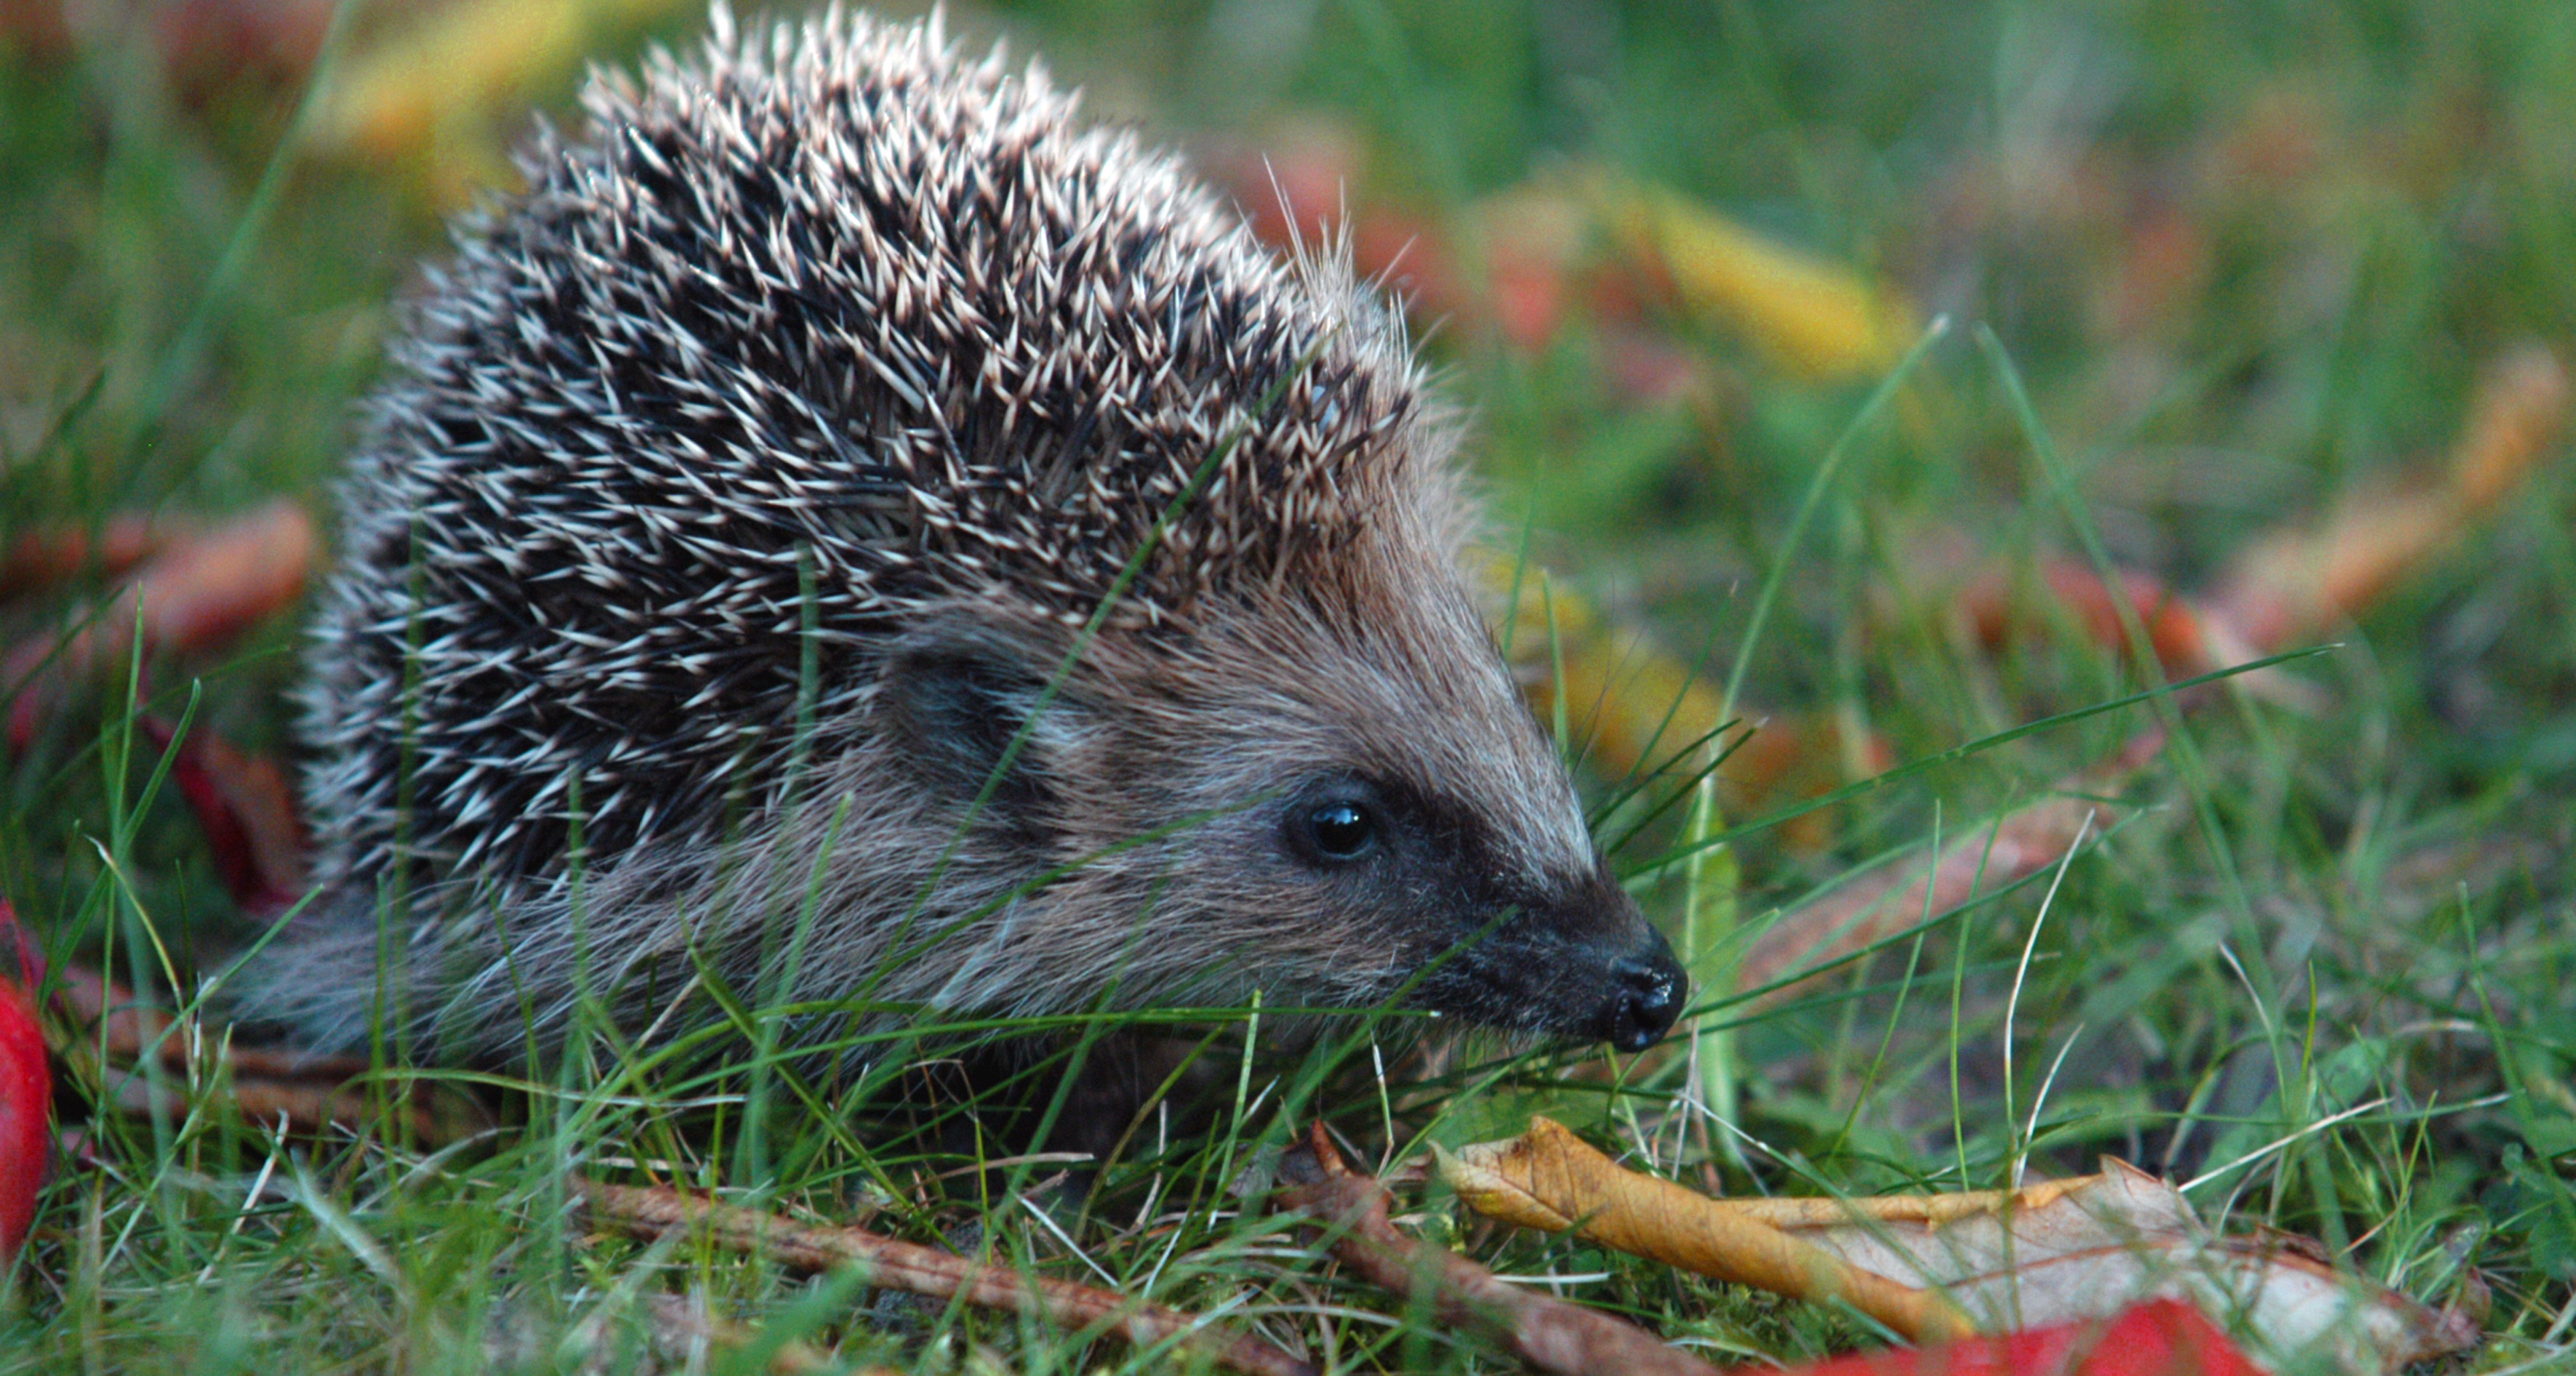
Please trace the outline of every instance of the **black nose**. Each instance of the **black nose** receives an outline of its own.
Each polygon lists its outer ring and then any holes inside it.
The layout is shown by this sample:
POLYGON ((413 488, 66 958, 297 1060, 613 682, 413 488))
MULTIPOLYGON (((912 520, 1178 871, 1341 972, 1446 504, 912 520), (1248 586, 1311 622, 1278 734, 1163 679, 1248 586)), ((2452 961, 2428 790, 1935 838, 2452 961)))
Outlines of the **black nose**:
POLYGON ((1602 1038, 1621 1051, 1636 1052, 1652 1045, 1668 1032, 1682 1011, 1688 991, 1688 975, 1659 933, 1647 951, 1621 959, 1611 966, 1612 987, 1599 1019, 1602 1038))

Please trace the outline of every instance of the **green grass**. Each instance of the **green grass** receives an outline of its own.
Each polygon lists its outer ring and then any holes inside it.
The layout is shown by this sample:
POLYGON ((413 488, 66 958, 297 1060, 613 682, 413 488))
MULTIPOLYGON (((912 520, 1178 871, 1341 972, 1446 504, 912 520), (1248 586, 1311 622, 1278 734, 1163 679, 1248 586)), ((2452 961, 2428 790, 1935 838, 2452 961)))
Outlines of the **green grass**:
MULTIPOLYGON (((551 1082, 504 1092, 505 1129, 439 1152, 392 1132, 281 1142, 201 1085, 160 1118, 67 1111, 88 1155, 61 1162, 0 1311, 0 1368, 123 1371, 570 1368, 579 1332, 621 1352, 649 1295, 686 1292, 767 1335, 838 1344, 837 1360, 942 1370, 1112 1370, 1164 1362, 990 1315, 889 1301, 672 1240, 647 1247, 589 1237, 563 1213, 563 1164, 643 1159, 689 1181, 1247 1318, 1346 1369, 1493 1369, 1506 1363, 1316 1260, 1232 1187, 1316 1114, 1400 1150, 1508 1133, 1539 1102, 1600 1141, 1742 1192, 1980 1188, 2118 1155, 2188 1180, 2203 1212, 2315 1234, 2361 1271, 2438 1304, 2481 1282, 2492 1297, 2478 1370, 2576 1369, 2576 492, 2561 462, 2315 655, 2282 667, 2319 699, 2310 711, 2231 691, 2174 719, 2178 743, 2128 786, 2123 822, 2069 866, 2033 942, 2046 877, 1982 902, 1754 1017, 1722 1006, 1743 1137, 1673 1114, 1681 1064, 1614 1087, 1590 1052, 1379 1070, 1365 1040, 1236 1065, 1253 1018, 1217 1018, 1214 1122, 1148 1120, 1088 1198, 1047 1184, 1060 1162, 960 1174, 956 1106, 600 1041, 551 1082)), ((1528 517, 1531 560, 1722 681, 1741 657, 1744 701, 1863 722, 1910 762, 2155 686, 2066 628, 1988 655, 1916 588, 1944 540, 2015 559, 2103 557, 2191 587, 2257 534, 2442 452, 2483 362, 2525 336, 2576 349, 2576 30, 2550 7, 2494 4, 1932 6, 1409 2, 1062 4, 951 16, 971 42, 1002 32, 1161 137, 1260 136, 1291 109, 1330 111, 1369 152, 1356 200, 1416 207, 1436 225, 1566 157, 1633 171, 1889 281, 1955 322, 1883 417, 1854 426, 1876 378, 1826 386, 1779 373, 1737 338, 1682 333, 1715 379, 1705 415, 1624 403, 1600 381, 1611 333, 1580 313, 1535 353, 1453 325, 1432 350, 1479 419, 1475 456, 1507 526, 1528 517), (2157 214, 2197 233, 2201 265, 2122 305, 2119 278, 2157 214)), ((395 299, 441 232, 406 180, 345 163, 295 157, 272 202, 259 194, 298 93, 167 90, 136 28, 62 56, 0 55, 0 536, 127 511, 226 513, 284 493, 320 509, 395 299)), ((179 972, 210 970, 250 934, 214 883, 199 835, 118 713, 59 722, 0 776, 0 887, 50 946, 164 988, 155 937, 179 972)), ((1966 835, 2160 719, 2154 699, 2009 738, 1852 796, 1821 850, 1767 827, 1732 837, 1736 913, 1757 923, 1887 853, 1966 835)), ((1565 1241, 1485 1229, 1434 1193, 1419 1230, 1514 1275, 1600 1276, 1561 1289, 1723 1354, 1794 1359, 1869 1340, 1864 1326, 1565 1241)), ((212 663, 153 667, 159 703, 242 745, 283 751, 290 617, 212 663)), ((82 581, 0 609, 10 640, 61 623, 96 586, 82 581)), ((1645 828, 1621 862, 1643 870, 1687 838, 1688 805, 1645 828)), ((1643 894, 1678 925, 1682 866, 1643 894)))

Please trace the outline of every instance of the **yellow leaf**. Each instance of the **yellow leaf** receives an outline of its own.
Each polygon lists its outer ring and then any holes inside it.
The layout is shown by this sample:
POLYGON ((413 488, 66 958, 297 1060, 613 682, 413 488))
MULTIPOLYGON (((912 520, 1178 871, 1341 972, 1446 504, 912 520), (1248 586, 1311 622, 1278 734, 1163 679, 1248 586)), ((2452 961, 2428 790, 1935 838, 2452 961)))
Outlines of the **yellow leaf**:
POLYGON ((680 0, 457 0, 391 33, 350 58, 336 75, 314 138, 319 147, 379 163, 417 163, 441 198, 455 199, 468 184, 508 174, 494 134, 497 116, 519 114, 519 107, 561 81, 609 36, 628 31, 680 8, 680 0))
POLYGON ((2274 1361, 2322 1353, 2346 1370, 2382 1370, 2468 1347, 2477 1333, 2460 1314, 2435 1311, 2326 1263, 2296 1238, 2222 1236, 2201 1223, 2178 1187, 2122 1163, 2106 1160, 2103 1173, 2014 1191, 1859 1199, 1713 1199, 1666 1180, 1623 1169, 1561 1126, 1542 1117, 1520 1138, 1466 1147, 1441 1157, 1442 1174, 1470 1208, 1508 1222, 1555 1231, 1573 1229, 1590 1241, 1709 1275, 1811 1300, 1839 1299, 1918 1341, 1983 1327, 2002 1330, 2104 1317, 2149 1298, 2184 1298, 2221 1317, 2233 1317, 2274 1361))
POLYGON ((1829 380, 1874 374, 1894 363, 1922 332, 1909 305, 1847 267, 1772 241, 1704 206, 1658 187, 1626 186, 1608 192, 1608 217, 1628 250, 1661 269, 1670 282, 1676 305, 1685 313, 1726 325, 1745 335, 1779 366, 1816 380, 1829 380))
POLYGON ((1561 1125, 1541 1116, 1521 1138, 1465 1147, 1439 1157, 1442 1176, 1471 1208, 1504 1221, 1549 1231, 1574 1230, 1588 1240, 1706 1275, 1818 1301, 1837 1297, 1913 1341, 1967 1335, 1975 1328, 1938 1293, 1900 1285, 1852 1265, 1765 1222, 1714 1207, 1710 1199, 1669 1181, 1623 1170, 1561 1125))

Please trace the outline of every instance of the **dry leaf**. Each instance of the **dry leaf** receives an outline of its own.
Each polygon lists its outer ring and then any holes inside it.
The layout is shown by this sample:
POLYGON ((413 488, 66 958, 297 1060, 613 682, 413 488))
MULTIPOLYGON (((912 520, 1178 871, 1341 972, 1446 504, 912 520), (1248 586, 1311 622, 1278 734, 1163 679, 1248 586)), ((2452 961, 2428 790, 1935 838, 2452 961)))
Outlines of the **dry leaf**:
POLYGON ((1471 1208, 1526 1226, 1576 1230, 1588 1240, 1810 1299, 1837 1295, 1908 1335, 1927 1335, 1963 1313, 1996 1330, 2105 1317, 2149 1297, 2187 1298, 2236 1323, 2271 1357, 2326 1352, 2350 1370, 2380 1371, 2474 1345, 2475 1329, 2458 1313, 2438 1312, 2321 1261, 2308 1247, 2278 1236, 2222 1237, 2204 1227, 2174 1185, 2112 1160, 2099 1175, 2039 1185, 2019 1192, 1840 1200, 1714 1200, 1665 1180, 1624 1170, 1559 1124, 1536 1118, 1524 1137, 1463 1148, 1442 1158, 1443 1173, 1471 1208), (1817 1259, 1824 1258, 1916 1299, 1912 1307, 1883 1299, 1817 1259))
POLYGON ((1787 1369, 1778 1376, 2265 1376, 2261 1370, 2193 1305, 2158 1299, 2132 1307, 2108 1322, 2084 1321, 1961 1340, 1918 1349, 1892 1349, 1847 1355, 1787 1369))
MULTIPOLYGON (((2221 666, 2211 632, 2199 610, 2150 575, 2124 570, 2117 573, 2121 585, 2115 593, 2092 568, 2059 558, 2045 558, 2032 573, 2038 585, 2071 613, 2092 642, 2115 651, 2128 647, 2121 604, 2138 618, 2167 676, 2193 677, 2221 666)), ((1978 641, 1991 650, 2005 644, 2016 619, 2014 578, 2009 571, 1995 568, 1976 580, 1960 596, 1960 607, 1978 641)))
POLYGON ((202 99, 246 84, 281 85, 302 79, 319 55, 331 22, 334 0, 166 0, 155 8, 152 19, 163 58, 190 97, 202 99))
POLYGON ((679 0, 455 0, 426 13, 348 59, 336 78, 314 133, 316 147, 384 165, 405 165, 417 172, 430 199, 451 204, 467 198, 475 186, 507 181, 512 172, 503 153, 530 100, 562 82, 611 35, 635 29, 679 8, 679 0))
POLYGON ((2318 530, 2285 530, 2253 542, 2234 561, 2207 604, 2247 643, 2260 649, 2280 648, 2361 611, 2462 539, 2470 525, 2487 515, 2515 491, 2542 460, 2557 452, 2570 404, 2570 381, 2554 354, 2539 344, 2526 344, 2490 364, 2441 479, 2429 489, 2350 500, 2318 530))
MULTIPOLYGON (((1690 777, 1694 768, 1684 754, 1698 741, 1722 749, 1713 733, 1726 722, 1722 684, 1661 649, 1643 631, 1612 625, 1580 592, 1528 569, 1515 596, 1511 561, 1489 556, 1482 563, 1482 576, 1494 606, 1509 608, 1514 671, 1532 708, 1545 721, 1554 714, 1561 681, 1569 733, 1588 767, 1609 780, 1641 779, 1662 768, 1675 784, 1690 777)), ((1723 806, 1730 814, 1762 810, 1781 797, 1812 796, 1893 766, 1892 753, 1882 739, 1862 732, 1857 739, 1833 716, 1774 716, 1738 703, 1735 718, 1751 729, 1743 739, 1722 742, 1732 750, 1717 774, 1723 806)), ((1819 811, 1794 820, 1782 832, 1793 849, 1820 849, 1831 840, 1832 819, 1819 811)))
POLYGON ((176 541, 194 533, 191 525, 129 513, 107 519, 95 532, 85 526, 46 527, 23 532, 10 543, 5 557, 0 557, 0 600, 37 591, 92 569, 106 577, 119 576, 176 541))
MULTIPOLYGON (((1821 381, 1867 375, 1891 365, 1921 332, 1910 307, 1848 268, 1769 240, 1708 208, 1667 190, 1595 176, 1542 177, 1488 196, 1445 223, 1371 199, 1350 202, 1350 189, 1366 181, 1360 144, 1337 126, 1311 121, 1288 127, 1263 154, 1220 150, 1210 163, 1244 208, 1256 233, 1275 244, 1322 242, 1346 226, 1356 270, 1367 278, 1383 277, 1405 289, 1416 317, 1491 329, 1521 349, 1536 350, 1553 338, 1579 303, 1597 323, 1633 322, 1653 306, 1735 330, 1781 367, 1821 381)), ((1640 357, 1613 358, 1612 386, 1634 400, 1707 390, 1707 373, 1691 353, 1674 347, 1655 360, 1642 388, 1628 375, 1640 357)))
MULTIPOLYGON (((2257 645, 2227 614, 2171 590, 2154 576, 2130 570, 2114 571, 2119 585, 2115 592, 2092 567, 2057 557, 2042 557, 2032 574, 2040 589, 2070 615, 2086 638, 2107 651, 2125 656, 2131 649, 2123 610, 2136 617, 2167 679, 2194 677, 2253 660, 2276 644, 2257 645)), ((1976 639, 1989 649, 2000 648, 2024 617, 2016 605, 2017 577, 1998 567, 1973 581, 1957 595, 1956 605, 1976 639)), ((2228 680, 2234 687, 2274 704, 2313 714, 2327 705, 2313 686, 2284 673, 2277 665, 2242 671, 2228 680)), ((2192 690, 2187 702, 2214 690, 2206 686, 2192 690)))
MULTIPOLYGON (((205 835, 218 874, 238 906, 253 918, 273 917, 290 907, 304 895, 304 865, 307 843, 292 784, 275 760, 240 750, 202 728, 177 745, 170 776, 205 835)), ((176 730, 168 723, 149 715, 140 721, 148 738, 160 749, 170 750, 176 730)))
POLYGON ((37 1020, 33 991, 42 981, 41 964, 9 901, 0 897, 0 1271, 8 1268, 32 1224, 37 1198, 50 1161, 52 1072, 37 1020))
POLYGON ((0 0, 0 43, 40 62, 58 62, 75 56, 83 46, 101 50, 129 40, 132 31, 148 26, 156 41, 157 53, 179 95, 195 104, 242 86, 283 84, 303 77, 318 53, 333 9, 332 0, 137 0, 124 4, 85 3, 81 0, 0 0))
POLYGON ((1509 1223, 1547 1231, 1576 1230, 1589 1241, 1713 1277, 1820 1302, 1838 1298, 1911 1340, 1976 1332, 1972 1322, 1940 1296, 1849 1264, 1825 1250, 1757 1219, 1743 1218, 1677 1183, 1623 1170, 1555 1121, 1539 1116, 1522 1138, 1467 1146, 1439 1156, 1442 1176, 1470 1208, 1509 1223))
POLYGON ((1352 204, 1349 191, 1364 182, 1365 162, 1358 142, 1336 123, 1309 120, 1284 127, 1263 151, 1218 148, 1206 164, 1242 207, 1255 234, 1278 246, 1324 243, 1346 231, 1354 269, 1364 278, 1386 281, 1400 292, 1417 318, 1495 331, 1521 349, 1537 349, 1556 334, 1580 290, 1579 267, 1591 236, 1589 211, 1579 200, 1549 184, 1523 184, 1465 208, 1452 220, 1439 220, 1372 198, 1352 204))
POLYGON ((310 517, 297 505, 280 499, 208 531, 173 540, 140 566, 118 595, 69 636, 40 635, 21 642, 0 660, 0 698, 8 707, 7 737, 13 749, 27 749, 42 713, 80 676, 122 664, 139 625, 146 656, 198 654, 219 649, 260 621, 294 603, 320 554, 320 540, 310 517))
MULTIPOLYGON (((63 967, 49 1005, 48 1038, 57 1054, 88 1077, 120 1110, 139 1115, 185 1112, 181 1088, 136 1071, 135 1063, 148 1053, 164 1071, 203 1094, 221 1097, 244 1119, 308 1133, 332 1125, 360 1131, 382 1123, 379 1092, 349 1083, 372 1068, 364 1058, 233 1044, 228 1037, 210 1043, 206 1029, 194 1022, 175 1026, 172 1014, 139 1002, 128 990, 82 966, 63 967)), ((474 1100, 424 1080, 390 1089, 414 1141, 433 1144, 459 1140, 491 1126, 490 1115, 474 1100)))
MULTIPOLYGON (((1930 865, 1902 864, 1845 884, 1783 916, 1753 943, 1736 969, 1738 989, 1761 989, 1805 971, 1822 969, 1849 954, 1970 901, 1976 894, 1997 889, 2061 861, 2091 817, 2098 819, 2104 804, 2081 797, 2053 797, 2022 809, 1950 843, 1930 865)), ((1791 982, 1769 992, 1764 1001, 1777 1000, 1800 986, 1791 982)))
POLYGON ((1660 275, 1673 305, 1688 315, 1726 325, 1745 336, 1779 365, 1813 379, 1832 380, 1875 374, 1892 365, 1921 333, 1910 307, 1846 267, 1769 240, 1709 208, 1655 187, 1622 185, 1603 192, 1606 217, 1637 270, 1660 275))

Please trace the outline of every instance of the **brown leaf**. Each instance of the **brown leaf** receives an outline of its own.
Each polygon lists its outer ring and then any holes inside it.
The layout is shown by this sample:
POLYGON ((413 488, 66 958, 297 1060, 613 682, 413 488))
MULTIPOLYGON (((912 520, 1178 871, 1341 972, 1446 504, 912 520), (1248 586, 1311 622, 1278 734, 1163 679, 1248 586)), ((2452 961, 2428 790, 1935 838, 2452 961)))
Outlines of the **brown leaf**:
POLYGON ((2327 522, 2314 529, 2289 528, 2252 542, 2234 561, 2207 602, 2245 642, 2259 650, 2281 648, 2364 610, 2458 543, 2471 525, 2497 509, 2544 459, 2558 452, 2570 404, 2570 381, 2554 354, 2539 344, 2526 344, 2490 364, 2443 473, 2434 485, 2413 491, 2375 494, 2345 502, 2327 522))
MULTIPOLYGON (((2131 651, 2126 619, 2133 614, 2166 678, 2194 677, 2259 658, 2262 653, 2226 612, 2174 591, 2153 575, 2130 570, 2115 570, 2116 590, 2092 567, 2059 557, 2042 557, 2030 579, 2071 618, 2084 637, 2102 649, 2125 656, 2131 651)), ((2018 604, 2021 579, 2008 570, 1995 567, 1958 592, 1955 604, 1975 638, 1989 649, 2001 648, 2028 619, 2018 604)), ((2282 706, 2314 715, 2326 705, 2313 686, 2284 673, 2277 665, 2238 672, 2227 681, 2242 691, 2282 706)), ((2216 690, 2205 684, 2182 699, 2187 705, 2216 690)))
MULTIPOLYGON (((1814 796, 1894 764, 1888 746, 1873 734, 1850 732, 1832 716, 1774 716, 1738 703, 1734 719, 1751 728, 1743 739, 1719 741, 1711 734, 1727 723, 1722 683, 1663 650, 1643 630, 1612 624, 1581 593, 1534 570, 1525 572, 1515 601, 1511 562, 1489 557, 1481 567, 1494 605, 1509 604, 1514 667, 1525 697, 1544 721, 1553 715, 1561 682, 1569 733, 1589 766, 1609 779, 1643 778, 1662 768, 1675 783, 1690 777, 1694 767, 1682 753, 1705 740, 1710 751, 1732 748, 1717 775, 1723 806, 1730 812, 1759 810, 1784 797, 1814 796)), ((1816 850, 1830 841, 1832 820, 1820 812, 1790 822, 1784 836, 1793 847, 1816 850)))
MULTIPOLYGON (((246 914, 263 919, 283 912, 303 896, 307 840, 292 785, 276 761, 240 750, 201 729, 178 744, 170 775, 207 839, 216 868, 230 895, 246 914)), ((141 723, 148 738, 165 751, 170 749, 175 729, 168 723, 147 715, 141 723)))
POLYGON ((113 6, 81 3, 77 0, 0 0, 0 43, 39 61, 56 62, 75 55, 80 47, 106 48, 129 40, 129 30, 148 25, 156 41, 157 52, 180 96, 200 103, 221 92, 248 84, 276 84, 298 79, 308 71, 318 53, 332 12, 332 0, 144 0, 113 6))
POLYGON ((22 532, 9 546, 5 556, 0 556, 0 600, 39 590, 92 569, 103 576, 116 577, 194 531, 194 525, 135 514, 113 516, 94 532, 83 526, 46 527, 22 532))
MULTIPOLYGON (((281 499, 175 545, 142 567, 132 595, 140 599, 147 652, 183 655, 218 650, 255 624, 291 606, 300 595, 322 549, 312 520, 299 505, 281 499)), ((108 613, 104 625, 130 624, 131 617, 108 613)))
MULTIPOLYGON (((2051 797, 1951 842, 1930 865, 1894 864, 1884 872, 1848 882, 1784 916, 1754 942, 1737 968, 1737 987, 1752 991, 1828 965, 1924 920, 1959 907, 1981 892, 1989 892, 2060 862, 2092 816, 2098 820, 2106 805, 2084 797, 2051 797)), ((1777 1001, 1800 986, 1792 982, 1766 993, 1763 1002, 1777 1001)))
POLYGON ((1815 1301, 1842 1300, 1913 1341, 1974 1333, 1973 1325, 1936 1292, 1918 1289, 1854 1266, 1765 1222, 1738 1216, 1679 1184, 1623 1170, 1561 1125, 1540 1116, 1522 1138, 1468 1146, 1440 1156, 1441 1174, 1470 1208, 1503 1221, 1546 1231, 1576 1230, 1588 1240, 1716 1278, 1815 1301))
MULTIPOLYGON (((2220 667, 2201 611, 2150 575, 2122 570, 2118 590, 2108 587, 2094 569, 2062 558, 2043 559, 2033 573, 2039 587, 2068 610, 2092 642, 2113 651, 2125 651, 2128 643, 2122 603, 2143 625, 2153 650, 2168 676, 2189 677, 2220 667)), ((2007 570, 1995 569, 1974 581, 1960 594, 1959 605, 1978 641, 1991 650, 2005 645, 2016 619, 2014 578, 2007 570)))
POLYGON ((322 47, 332 18, 333 0, 170 0, 157 6, 152 19, 163 57, 189 95, 199 99, 242 84, 280 84, 301 79, 310 70, 322 47))
POLYGON ((199 654, 218 650, 252 626, 291 605, 299 596, 321 550, 311 518, 295 504, 280 500, 209 530, 172 541, 139 567, 124 589, 68 637, 41 635, 22 642, 0 660, 0 699, 9 701, 8 739, 13 748, 24 750, 32 740, 39 718, 73 681, 124 662, 139 624, 146 656, 199 654))
POLYGON ((2472 1346, 2477 1336, 2470 1324, 2327 1265, 2297 1243, 2274 1236, 2222 1237, 2203 1226, 2177 1187, 2114 1160, 2100 1174, 2011 1192, 1867 1199, 1712 1199, 1662 1179, 1624 1170, 1559 1124, 1537 1118, 1523 1138, 1466 1147, 1442 1160, 1444 1175, 1471 1207, 1516 1224, 1577 1232, 1602 1244, 1805 1298, 1840 1297, 1912 1336, 1964 1314, 1994 1331, 2108 1316, 2137 1301, 2157 1297, 2189 1298, 2214 1314, 2234 1317, 2274 1357, 2329 1350, 2349 1369, 2379 1370, 2472 1346), (1916 1299, 1914 1308, 1851 1281, 1854 1271, 1916 1299))

